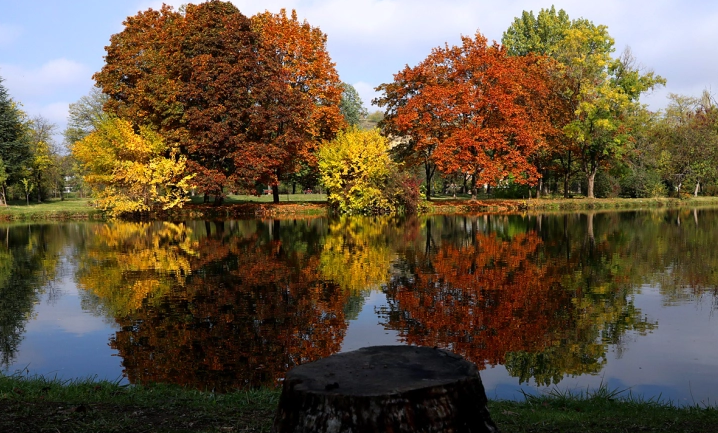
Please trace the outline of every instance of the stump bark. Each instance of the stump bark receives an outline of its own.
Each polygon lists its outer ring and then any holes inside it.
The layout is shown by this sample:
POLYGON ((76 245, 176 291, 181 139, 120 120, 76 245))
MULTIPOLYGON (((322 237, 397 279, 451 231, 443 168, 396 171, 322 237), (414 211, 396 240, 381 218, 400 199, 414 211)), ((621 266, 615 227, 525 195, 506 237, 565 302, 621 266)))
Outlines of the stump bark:
POLYGON ((307 433, 311 432, 342 433, 411 432, 476 433, 481 432, 494 433, 498 431, 488 412, 485 391, 476 366, 457 355, 440 349, 408 346, 376 346, 330 356, 321 360, 294 368, 286 376, 272 431, 276 433, 307 433))

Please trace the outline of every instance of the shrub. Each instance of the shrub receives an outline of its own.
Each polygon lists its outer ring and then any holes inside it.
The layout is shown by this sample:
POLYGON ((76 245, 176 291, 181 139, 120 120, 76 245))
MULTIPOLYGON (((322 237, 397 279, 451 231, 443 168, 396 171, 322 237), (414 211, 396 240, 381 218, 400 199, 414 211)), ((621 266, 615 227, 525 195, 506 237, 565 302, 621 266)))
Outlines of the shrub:
POLYGON ((335 139, 320 146, 318 157, 321 180, 327 190, 328 200, 333 209, 342 214, 391 214, 403 212, 415 212, 418 204, 418 182, 408 174, 400 172, 400 166, 391 160, 388 153, 389 141, 376 130, 361 130, 355 126, 339 133, 335 139))

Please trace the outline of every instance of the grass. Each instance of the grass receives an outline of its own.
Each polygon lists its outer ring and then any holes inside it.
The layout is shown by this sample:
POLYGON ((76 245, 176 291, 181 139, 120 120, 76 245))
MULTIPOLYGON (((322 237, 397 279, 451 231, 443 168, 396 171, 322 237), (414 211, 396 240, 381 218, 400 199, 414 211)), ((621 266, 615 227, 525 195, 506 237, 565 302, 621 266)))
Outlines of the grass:
MULTIPOLYGON (((326 202, 327 197, 326 194, 280 194, 280 203, 291 203, 322 202, 326 202)), ((260 196, 246 195, 233 195, 229 194, 225 199, 224 203, 229 204, 254 203, 273 203, 273 195, 264 194, 260 196)), ((203 197, 201 196, 196 196, 192 198, 192 203, 198 204, 202 203, 203 197)))
MULTIPOLYGON (((472 201, 469 196, 460 196, 456 198, 440 196, 422 204, 422 208, 429 214, 453 214, 511 212, 536 212, 639 209, 718 206, 718 197, 700 197, 637 199, 618 198, 610 199, 562 198, 518 199, 497 199, 482 197, 472 201)), ((254 196, 248 195, 227 195, 222 206, 216 206, 211 203, 202 203, 202 196, 196 196, 181 209, 154 212, 148 216, 152 219, 217 218, 258 217, 289 217, 326 215, 328 211, 325 194, 280 194, 280 204, 273 204, 271 195, 254 196)), ((0 220, 53 220, 104 219, 104 212, 91 206, 89 199, 69 198, 63 201, 55 199, 40 203, 10 202, 9 206, 0 206, 0 220)))
POLYGON ((34 432, 263 432, 269 431, 280 392, 276 390, 240 391, 223 395, 186 389, 170 385, 136 386, 123 386, 116 383, 89 379, 66 381, 36 377, 0 376, 0 431, 5 433, 34 432))
MULTIPOLYGON (((0 431, 7 433, 34 432, 121 432, 126 431, 149 432, 269 432, 279 397, 279 390, 267 389, 219 394, 195 391, 172 385, 126 386, 104 381, 82 380, 65 381, 40 377, 0 376, 0 431)), ((583 432, 718 432, 718 408, 707 406, 678 407, 668 402, 641 399, 623 391, 602 387, 594 392, 576 393, 555 391, 538 397, 526 395, 523 401, 489 401, 489 411, 502 432, 583 432)))
POLYGON ((539 396, 524 395, 524 401, 495 401, 488 403, 493 419, 503 432, 523 432, 530 433, 557 432, 581 432, 586 433, 603 432, 718 432, 718 410, 715 406, 697 405, 679 407, 671 402, 644 398, 632 395, 628 390, 610 389, 602 385, 598 390, 582 393, 553 391, 548 394, 539 396))
POLYGON ((68 198, 64 200, 56 199, 48 200, 42 203, 30 202, 29 205, 24 201, 10 201, 7 206, 0 206, 0 220, 58 220, 81 219, 99 219, 103 218, 103 213, 90 205, 90 200, 85 198, 68 198))

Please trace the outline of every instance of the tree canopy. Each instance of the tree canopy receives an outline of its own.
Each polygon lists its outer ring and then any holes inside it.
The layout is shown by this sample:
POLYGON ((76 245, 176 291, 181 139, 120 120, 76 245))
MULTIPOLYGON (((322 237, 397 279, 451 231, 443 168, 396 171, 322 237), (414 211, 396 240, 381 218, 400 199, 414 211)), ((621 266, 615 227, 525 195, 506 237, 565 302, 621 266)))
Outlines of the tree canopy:
POLYGON ((187 4, 179 12, 166 5, 157 11, 150 9, 127 19, 123 31, 112 36, 103 67, 93 78, 108 98, 104 110, 138 125, 151 127, 187 158, 187 173, 195 175, 191 184, 201 192, 222 197, 226 189, 253 189, 257 182, 274 185, 284 176, 299 171, 300 162, 312 159, 312 151, 321 139, 330 138, 344 124, 338 107, 341 96, 340 81, 326 50, 326 37, 319 29, 298 21, 294 13, 290 19, 283 10, 280 14, 262 13, 250 20, 229 2, 214 0, 197 5, 187 4))
POLYGON ((386 108, 384 126, 388 132, 407 139, 404 143, 406 158, 413 165, 424 164, 428 183, 435 167, 445 174, 463 172, 472 175, 474 183, 496 185, 510 177, 521 183, 535 183, 539 173, 529 160, 543 145, 542 136, 550 127, 545 113, 536 101, 550 97, 544 71, 534 56, 512 57, 498 44, 489 44, 484 36, 477 32, 474 38, 463 37, 461 46, 435 48, 427 58, 414 68, 408 67, 396 74, 393 82, 377 87, 385 94, 376 101, 386 108))
POLYGON ((24 114, 10 96, 2 83, 2 79, 0 76, 0 204, 6 205, 7 196, 7 185, 19 182, 26 174, 25 170, 32 157, 27 131, 27 120, 24 114))
POLYGON ((350 84, 346 83, 342 83, 343 91, 340 106, 340 110, 347 124, 351 126, 358 126, 363 119, 367 117, 368 111, 363 106, 363 101, 354 87, 350 84))
POLYGON ((565 11, 552 9, 542 9, 536 18, 532 12, 523 11, 521 18, 516 18, 501 40, 511 55, 522 56, 533 53, 549 56, 558 62, 558 67, 552 69, 555 80, 553 92, 562 99, 566 116, 557 119, 557 126, 561 126, 567 141, 558 141, 556 156, 566 177, 571 173, 571 156, 575 155, 587 180, 587 197, 594 198, 594 181, 598 170, 614 159, 622 157, 631 143, 629 119, 640 109, 639 99, 642 94, 666 82, 663 78, 651 72, 643 73, 635 64, 635 60, 628 49, 620 58, 613 59, 614 41, 605 25, 596 25, 585 19, 570 20, 565 11))

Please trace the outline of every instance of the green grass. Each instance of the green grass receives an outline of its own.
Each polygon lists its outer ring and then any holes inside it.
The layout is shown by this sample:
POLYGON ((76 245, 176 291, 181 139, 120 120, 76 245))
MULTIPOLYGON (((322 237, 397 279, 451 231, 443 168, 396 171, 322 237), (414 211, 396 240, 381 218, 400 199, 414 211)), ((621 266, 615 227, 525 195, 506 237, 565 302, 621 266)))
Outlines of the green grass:
POLYGON ((31 432, 256 432, 268 432, 273 418, 279 395, 279 390, 238 391, 228 394, 215 394, 211 392, 201 392, 168 385, 138 386, 123 386, 115 383, 90 379, 67 381, 37 377, 0 376, 0 432, 8 433, 31 432))
MULTIPOLYGON (((187 389, 174 385, 125 386, 110 382, 89 379, 68 381, 40 377, 0 376, 0 431, 7 433, 32 432, 120 432, 127 431, 150 432, 269 432, 281 391, 275 389, 267 389, 218 394, 187 389)), ((679 407, 668 402, 645 400, 628 392, 601 387, 594 392, 578 393, 553 392, 539 397, 526 395, 523 401, 489 401, 489 407, 492 417, 502 432, 572 432, 591 433, 616 432, 718 432, 718 409, 710 406, 679 407)))
POLYGON ((498 401, 490 402, 489 407, 493 419, 503 432, 580 432, 584 433, 605 432, 718 432, 718 410, 715 406, 699 405, 678 407, 671 402, 644 398, 632 395, 629 390, 612 390, 603 386, 594 392, 578 393, 554 391, 546 395, 538 396, 525 395, 524 401, 498 401))
MULTIPOLYGON (((611 199, 562 198, 520 199, 491 199, 480 196, 475 202, 467 196, 454 197, 438 196, 427 202, 423 202, 422 208, 429 214, 458 214, 478 212, 530 211, 541 212, 566 212, 588 210, 605 210, 702 207, 718 206, 718 197, 634 199, 619 198, 611 199)), ((205 217, 232 218, 249 215, 325 215, 328 211, 324 205, 326 201, 326 194, 280 194, 280 206, 273 206, 271 195, 254 196, 248 195, 228 195, 224 201, 224 206, 215 206, 211 204, 203 204, 201 195, 193 197, 189 205, 181 209, 175 209, 165 212, 153 212, 149 218, 201 218, 205 217)), ((104 213, 90 205, 90 199, 70 198, 65 200, 53 199, 39 204, 32 201, 29 205, 22 201, 13 201, 7 206, 0 206, 0 221, 103 219, 104 213)))
POLYGON ((0 220, 51 220, 80 219, 102 218, 102 211, 98 210, 90 205, 90 199, 74 198, 69 198, 64 200, 56 199, 51 199, 41 203, 32 202, 28 205, 25 201, 10 201, 7 206, 0 205, 0 220))

